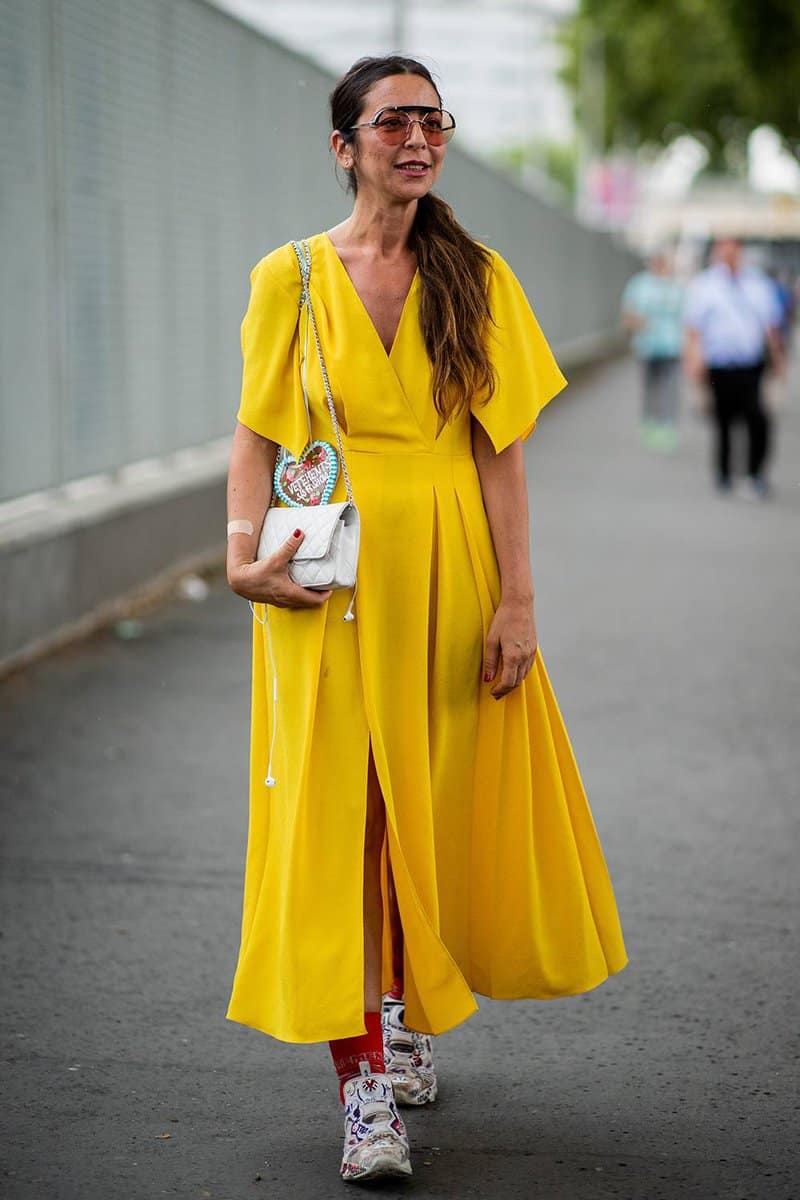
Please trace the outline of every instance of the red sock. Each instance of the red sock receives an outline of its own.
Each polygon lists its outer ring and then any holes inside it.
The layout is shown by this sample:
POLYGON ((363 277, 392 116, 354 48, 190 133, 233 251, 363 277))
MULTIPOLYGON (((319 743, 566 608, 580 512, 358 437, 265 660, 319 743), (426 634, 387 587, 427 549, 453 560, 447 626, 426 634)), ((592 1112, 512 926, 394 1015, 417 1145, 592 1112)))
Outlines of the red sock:
POLYGON ((402 1000, 404 995, 404 989, 403 980, 399 978, 395 978, 392 983, 390 990, 388 994, 393 1000, 402 1000))
POLYGON ((329 1044, 340 1087, 340 1097, 344 1103, 344 1086, 347 1081, 360 1075, 360 1062, 368 1062, 370 1073, 382 1075, 385 1071, 381 1017, 380 1012, 367 1012, 365 1015, 366 1033, 354 1037, 332 1040, 329 1044))

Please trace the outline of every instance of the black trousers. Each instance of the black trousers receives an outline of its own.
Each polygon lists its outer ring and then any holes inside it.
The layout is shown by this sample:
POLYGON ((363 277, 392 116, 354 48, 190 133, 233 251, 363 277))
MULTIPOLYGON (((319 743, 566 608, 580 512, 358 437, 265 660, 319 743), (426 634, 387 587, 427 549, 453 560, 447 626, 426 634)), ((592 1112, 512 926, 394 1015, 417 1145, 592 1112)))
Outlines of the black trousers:
POLYGON ((743 423, 747 432, 747 472, 754 478, 762 473, 769 451, 769 421, 761 400, 761 380, 765 364, 761 362, 752 366, 738 367, 715 367, 710 369, 709 378, 714 400, 713 414, 716 427, 714 463, 718 481, 724 484, 730 482, 731 468, 731 431, 735 425, 743 423))

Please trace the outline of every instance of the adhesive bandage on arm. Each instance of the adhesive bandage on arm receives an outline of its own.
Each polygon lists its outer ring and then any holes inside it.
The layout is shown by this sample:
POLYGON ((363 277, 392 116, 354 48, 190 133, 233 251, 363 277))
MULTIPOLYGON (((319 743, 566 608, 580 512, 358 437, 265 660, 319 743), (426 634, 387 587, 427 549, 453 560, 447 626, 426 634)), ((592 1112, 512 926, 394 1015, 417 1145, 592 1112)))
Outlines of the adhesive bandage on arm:
POLYGON ((245 519, 238 519, 227 522, 227 536, 229 539, 232 535, 239 534, 252 535, 254 532, 254 528, 251 522, 245 519))

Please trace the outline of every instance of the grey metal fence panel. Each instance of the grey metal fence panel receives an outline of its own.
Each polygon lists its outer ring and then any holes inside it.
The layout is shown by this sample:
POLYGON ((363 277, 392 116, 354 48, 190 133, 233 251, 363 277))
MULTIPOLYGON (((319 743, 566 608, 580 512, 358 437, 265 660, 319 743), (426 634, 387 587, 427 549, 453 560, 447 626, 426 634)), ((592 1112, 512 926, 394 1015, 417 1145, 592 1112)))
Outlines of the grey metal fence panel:
POLYGON ((48 487, 59 475, 59 422, 54 412, 59 396, 55 313, 58 302, 58 281, 55 276, 53 170, 49 79, 51 42, 47 1, 0 0, 0 262, 0 498, 48 487))
POLYGON ((108 470, 123 459, 122 423, 126 400, 124 363, 123 308, 120 295, 122 222, 121 165, 123 152, 120 136, 121 125, 119 7, 113 0, 100 5, 91 0, 74 0, 57 6, 57 33, 62 57, 64 176, 64 250, 66 265, 66 363, 67 393, 63 429, 64 470, 67 478, 108 470))
MULTIPOLYGON (((332 225, 348 210, 327 151, 329 74, 200 0, 0 0, 3 34, 0 63, 2 181, 0 185, 0 300, 0 500, 211 440, 230 431, 236 407, 240 366, 238 329, 247 300, 249 270, 272 246, 332 225)), ((470 229, 507 255, 525 284, 547 334, 558 344, 615 328, 619 292, 633 260, 606 238, 582 228, 452 147, 441 189, 470 229)))

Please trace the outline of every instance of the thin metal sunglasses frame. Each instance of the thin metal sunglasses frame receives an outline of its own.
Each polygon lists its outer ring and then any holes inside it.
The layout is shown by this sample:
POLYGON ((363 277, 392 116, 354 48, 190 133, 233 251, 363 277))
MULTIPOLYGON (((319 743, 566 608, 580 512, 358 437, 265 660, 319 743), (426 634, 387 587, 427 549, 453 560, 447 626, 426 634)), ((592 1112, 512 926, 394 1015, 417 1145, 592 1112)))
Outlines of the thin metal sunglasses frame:
POLYGON ((380 133, 380 120, 387 113, 401 114, 407 121, 407 127, 403 134, 406 138, 414 124, 418 124, 425 140, 428 141, 427 133, 432 132, 440 135, 443 143, 448 142, 454 134, 456 127, 456 122, 453 114, 446 110, 437 106, 411 105, 385 106, 376 112, 370 121, 361 123, 348 128, 347 133, 362 128, 374 128, 380 133), (443 121, 443 128, 434 131, 430 126, 426 126, 426 122, 431 113, 441 113, 443 121), (423 113, 422 117, 412 117, 410 113, 423 113), (444 121, 447 117, 453 124, 444 126, 444 121))

